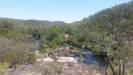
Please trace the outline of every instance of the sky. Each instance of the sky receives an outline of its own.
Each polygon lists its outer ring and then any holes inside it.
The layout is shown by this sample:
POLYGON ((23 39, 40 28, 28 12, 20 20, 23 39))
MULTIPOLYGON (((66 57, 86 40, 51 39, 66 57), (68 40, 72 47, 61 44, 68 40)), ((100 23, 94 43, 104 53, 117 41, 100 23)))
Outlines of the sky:
POLYGON ((41 20, 58 21, 64 21, 68 23, 70 23, 76 21, 82 20, 84 18, 89 17, 89 16, 94 14, 104 9, 109 8, 116 5, 123 3, 125 3, 130 1, 132 0, 0 0, 0 17, 8 18, 21 19, 25 20, 30 19, 41 20))

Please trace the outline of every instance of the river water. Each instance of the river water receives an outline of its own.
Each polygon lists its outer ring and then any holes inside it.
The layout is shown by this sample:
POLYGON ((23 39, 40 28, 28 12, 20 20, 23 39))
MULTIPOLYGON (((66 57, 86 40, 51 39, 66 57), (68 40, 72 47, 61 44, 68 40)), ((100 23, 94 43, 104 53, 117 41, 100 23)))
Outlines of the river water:
MULTIPOLYGON (((83 63, 86 64, 95 64, 99 66, 100 67, 105 67, 106 66, 106 62, 104 56, 102 55, 93 55, 93 54, 89 52, 90 53, 86 53, 84 56, 84 58, 83 63)), ((77 55, 76 54, 75 59, 77 59, 78 62, 80 59, 80 57, 81 56, 77 55)))

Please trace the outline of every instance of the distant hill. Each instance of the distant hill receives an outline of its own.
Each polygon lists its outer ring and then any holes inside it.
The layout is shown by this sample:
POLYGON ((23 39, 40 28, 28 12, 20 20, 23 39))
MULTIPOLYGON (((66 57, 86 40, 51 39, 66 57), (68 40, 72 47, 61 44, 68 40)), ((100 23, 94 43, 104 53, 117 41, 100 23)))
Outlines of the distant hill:
POLYGON ((3 20, 11 21, 17 24, 18 25, 30 25, 39 26, 52 25, 66 25, 66 23, 62 21, 55 21, 51 22, 53 21, 40 20, 31 20, 33 19, 27 20, 16 19, 6 18, 0 18, 0 21, 5 21, 3 20))
POLYGON ((130 2, 126 3, 114 6, 114 7, 103 10, 87 18, 85 18, 81 21, 77 22, 75 22, 75 24, 79 24, 83 26, 84 26, 85 29, 86 27, 90 29, 94 29, 92 28, 99 30, 109 30, 110 28, 118 26, 124 24, 128 27, 128 26, 132 28, 133 30, 133 2, 130 2))
MULTIPOLYGON (((129 3, 125 3, 123 4, 117 5, 111 8, 108 8, 97 13, 96 13, 93 15, 80 21, 71 23, 70 25, 75 25, 80 25, 82 29, 83 28, 88 28, 88 30, 94 30, 92 29, 101 30, 110 30, 112 27, 120 25, 125 23, 129 25, 132 29, 133 23, 133 2, 127 2, 129 3)), ((54 22, 43 20, 31 20, 33 19, 29 20, 14 19, 8 18, 0 18, 0 21, 7 20, 14 22, 18 25, 25 25, 40 26, 55 25, 69 25, 69 24, 66 23, 62 21, 54 21, 54 22)))

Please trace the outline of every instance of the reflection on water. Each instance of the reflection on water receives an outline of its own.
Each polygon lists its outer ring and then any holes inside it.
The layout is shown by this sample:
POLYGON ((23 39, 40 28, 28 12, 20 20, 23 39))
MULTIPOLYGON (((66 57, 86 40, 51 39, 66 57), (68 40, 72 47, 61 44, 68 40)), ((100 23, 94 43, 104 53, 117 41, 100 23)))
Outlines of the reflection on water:
POLYGON ((101 67, 105 66, 105 61, 104 56, 100 55, 85 55, 85 58, 84 63, 87 64, 96 64, 101 67))
MULTIPOLYGON (((105 63, 106 62, 104 56, 102 55, 95 55, 88 53, 87 52, 84 56, 84 60, 83 63, 88 64, 96 64, 101 67, 102 67, 106 66, 105 63)), ((78 55, 76 55, 75 58, 76 59, 79 61, 80 60, 80 56, 78 55)))

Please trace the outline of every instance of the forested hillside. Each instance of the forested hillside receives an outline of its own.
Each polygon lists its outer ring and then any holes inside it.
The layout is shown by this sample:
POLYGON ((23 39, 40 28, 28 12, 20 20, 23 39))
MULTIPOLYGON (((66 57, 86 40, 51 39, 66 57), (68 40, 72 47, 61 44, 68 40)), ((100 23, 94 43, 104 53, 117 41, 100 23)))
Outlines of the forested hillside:
POLYGON ((113 57, 114 58, 110 61, 113 63, 117 64, 117 69, 115 67, 114 71, 112 67, 113 75, 124 75, 127 67, 125 67, 126 63, 130 60, 131 60, 133 53, 133 3, 131 2, 123 4, 114 6, 113 8, 109 8, 105 10, 103 10, 93 15, 88 18, 87 18, 77 23, 81 23, 80 24, 79 30, 80 29, 82 30, 80 31, 86 35, 80 35, 76 38, 80 38, 79 39, 80 44, 81 42, 85 43, 86 46, 90 47, 93 51, 97 51, 102 50, 108 53, 110 59, 111 58, 113 57), (115 69, 118 70, 115 73, 115 69), (81 36, 83 37, 78 37, 81 36))
POLYGON ((113 72, 114 75, 118 74, 120 75, 124 75, 128 70, 124 69, 126 68, 125 66, 128 61, 132 58, 133 53, 133 2, 123 4, 114 6, 114 7, 103 10, 89 17, 82 20, 82 21, 71 23, 68 24, 60 21, 54 22, 47 21, 33 20, 24 20, 14 19, 0 18, 0 62, 3 63, 10 63, 15 59, 17 64, 23 64, 27 63, 30 54, 31 63, 34 63, 36 57, 35 56, 34 52, 32 52, 35 48, 36 36, 39 35, 39 40, 41 40, 40 45, 39 51, 43 53, 47 53, 49 49, 54 50, 58 50, 66 41, 64 35, 66 34, 70 36, 67 39, 67 43, 69 40, 69 42, 89 48, 94 54, 99 55, 103 52, 107 54, 109 59, 112 64, 117 66, 112 66, 115 68, 112 68, 113 72))

